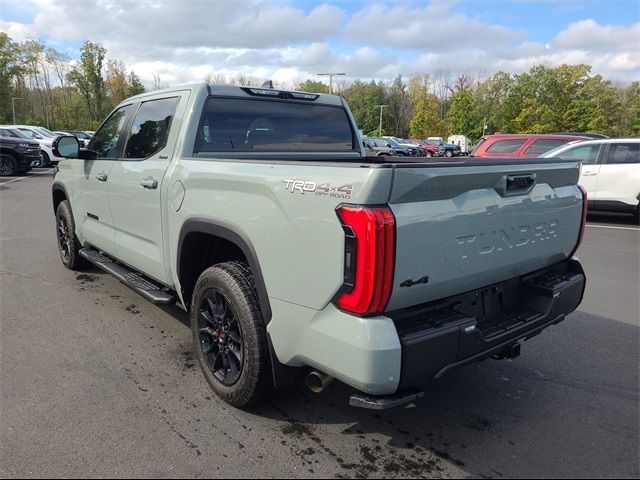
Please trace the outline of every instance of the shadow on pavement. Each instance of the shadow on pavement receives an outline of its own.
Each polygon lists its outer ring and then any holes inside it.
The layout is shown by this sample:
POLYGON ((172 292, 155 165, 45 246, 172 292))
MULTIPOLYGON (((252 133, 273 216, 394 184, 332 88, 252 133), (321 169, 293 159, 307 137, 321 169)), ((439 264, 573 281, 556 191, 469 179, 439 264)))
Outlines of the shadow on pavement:
MULTIPOLYGON (((531 477, 593 476, 607 465, 611 476, 637 476, 639 383, 637 359, 639 355, 639 327, 577 311, 558 326, 551 328, 523 345, 523 356, 513 361, 484 361, 457 370, 427 388, 425 398, 408 407, 382 411, 373 411, 350 407, 347 401, 353 389, 335 381, 321 394, 315 395, 301 385, 276 392, 263 404, 248 409, 247 413, 275 420, 294 455, 319 451, 334 459, 347 477, 365 478, 371 476, 437 476, 443 473, 442 460, 454 465, 476 477, 512 477, 524 474, 531 477), (349 445, 356 444, 358 461, 348 463, 342 457, 344 447, 329 440, 337 433, 349 445), (610 351, 610 345, 618 345, 620 350, 610 351)), ((188 314, 175 306, 164 310, 185 325, 189 325, 188 314)))

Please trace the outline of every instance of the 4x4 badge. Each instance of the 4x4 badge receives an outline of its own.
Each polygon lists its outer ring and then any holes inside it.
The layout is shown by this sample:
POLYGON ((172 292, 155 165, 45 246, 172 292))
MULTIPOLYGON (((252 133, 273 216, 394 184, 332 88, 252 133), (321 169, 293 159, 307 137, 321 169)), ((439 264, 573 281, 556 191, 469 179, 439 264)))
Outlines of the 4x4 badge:
POLYGON ((328 196, 332 198, 349 199, 351 198, 353 191, 353 186, 350 184, 338 186, 327 183, 319 183, 312 181, 289 179, 283 181, 286 189, 292 193, 297 193, 304 194, 308 193, 320 196, 328 196))

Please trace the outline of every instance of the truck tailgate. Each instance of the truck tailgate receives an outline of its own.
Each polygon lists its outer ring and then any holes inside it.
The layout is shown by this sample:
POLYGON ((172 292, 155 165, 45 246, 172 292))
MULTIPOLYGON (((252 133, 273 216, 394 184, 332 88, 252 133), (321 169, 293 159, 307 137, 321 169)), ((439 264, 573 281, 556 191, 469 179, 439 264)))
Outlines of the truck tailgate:
POLYGON ((582 213, 582 193, 578 187, 579 163, 523 163, 521 159, 518 163, 474 164, 468 161, 463 164, 431 163, 423 165, 400 165, 396 167, 389 202, 396 220, 396 261, 392 295, 386 310, 396 310, 440 299, 499 282, 551 265, 568 257, 576 245, 580 232, 582 213))

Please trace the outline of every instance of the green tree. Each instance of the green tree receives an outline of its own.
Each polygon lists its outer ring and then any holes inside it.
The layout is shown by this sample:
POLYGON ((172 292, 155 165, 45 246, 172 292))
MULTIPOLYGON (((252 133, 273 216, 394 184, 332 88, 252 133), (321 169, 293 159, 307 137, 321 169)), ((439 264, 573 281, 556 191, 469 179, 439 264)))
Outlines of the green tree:
POLYGON ((134 71, 130 71, 128 78, 128 84, 127 95, 132 96, 140 94, 145 92, 145 88, 137 75, 134 71))
POLYGON ((20 49, 18 44, 14 43, 10 37, 5 32, 0 32, 0 122, 5 123, 10 123, 12 116, 12 102, 13 92, 12 83, 17 75, 21 73, 23 68, 20 61, 20 49))
POLYGON ((440 115, 441 111, 441 106, 437 97, 431 92, 429 75, 411 77, 409 84, 409 96, 415 107, 415 112, 409 123, 409 130, 411 138, 417 138, 422 139, 431 136, 444 136, 444 126, 440 115))
POLYGON ((79 63, 72 68, 68 75, 68 81, 72 84, 77 87, 84 97, 89 114, 89 117, 92 122, 98 122, 103 116, 105 92, 104 80, 102 76, 102 67, 106 53, 106 49, 101 45, 87 40, 83 44, 79 63))
POLYGON ((328 94, 329 90, 328 86, 322 82, 316 80, 308 79, 301 83, 297 86, 296 90, 304 92, 315 93, 323 93, 328 94))
POLYGON ((469 89, 462 89, 455 92, 450 100, 450 104, 447 115, 447 129, 449 134, 461 134, 471 138, 476 132, 478 123, 482 122, 481 117, 479 120, 475 106, 475 101, 473 92, 469 89))
POLYGON ((379 127, 380 111, 379 105, 385 104, 385 94, 384 85, 373 81, 366 83, 358 80, 353 83, 344 93, 359 128, 366 133, 377 131, 379 127))

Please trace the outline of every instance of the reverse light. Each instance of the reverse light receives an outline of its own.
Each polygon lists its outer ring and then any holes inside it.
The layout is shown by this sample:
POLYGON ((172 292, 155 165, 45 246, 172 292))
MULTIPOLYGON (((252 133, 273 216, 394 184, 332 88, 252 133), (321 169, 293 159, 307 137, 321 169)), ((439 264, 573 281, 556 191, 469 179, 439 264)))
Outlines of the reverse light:
POLYGON ((345 233, 345 252, 344 285, 336 300, 337 307, 349 312, 364 316, 379 314, 385 310, 392 292, 395 257, 395 219, 389 207, 366 207, 345 205, 336 209, 345 233))
POLYGON ((569 258, 573 257, 581 245, 583 240, 586 227, 587 214, 588 206, 587 192, 582 185, 578 185, 578 187, 582 193, 582 211, 581 224, 578 239, 576 244, 574 248, 569 257, 569 258))

